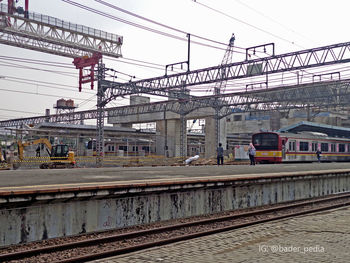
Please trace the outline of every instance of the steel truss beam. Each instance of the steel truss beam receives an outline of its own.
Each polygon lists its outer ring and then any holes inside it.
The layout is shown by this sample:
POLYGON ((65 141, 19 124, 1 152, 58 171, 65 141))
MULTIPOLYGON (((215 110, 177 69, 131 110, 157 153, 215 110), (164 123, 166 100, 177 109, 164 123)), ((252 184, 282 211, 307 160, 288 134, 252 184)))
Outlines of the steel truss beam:
POLYGON ((53 17, 29 12, 28 19, 18 15, 7 14, 7 5, 0 3, 0 43, 58 55, 73 58, 85 55, 90 55, 95 52, 99 52, 105 55, 113 57, 121 57, 121 46, 124 39, 120 36, 81 25, 70 23, 53 17))
MULTIPOLYGON (((193 98, 191 99, 198 98, 200 97, 184 93, 183 88, 181 89, 162 90, 156 89, 145 89, 141 87, 134 85, 128 89, 120 88, 116 93, 116 97, 121 96, 123 96, 135 94, 140 94, 142 93, 152 95, 167 97, 178 99, 193 98)), ((116 82, 111 81, 107 80, 101 80, 101 85, 105 91, 109 89, 113 88, 116 83, 116 82)))
POLYGON ((119 96, 133 94, 137 89, 138 93, 148 93, 149 90, 157 90, 162 91, 173 89, 178 89, 185 86, 190 86, 206 84, 222 81, 235 79, 246 78, 259 75, 270 74, 289 71, 342 63, 350 62, 350 42, 346 42, 322 47, 305 50, 267 57, 228 64, 181 73, 125 83, 118 83, 106 89, 104 105, 119 96))
MULTIPOLYGON (((218 96, 205 96, 194 99, 189 99, 175 100, 145 104, 128 106, 109 108, 105 109, 107 117, 134 115, 139 114, 169 111, 185 115, 197 109, 209 107, 214 108, 220 106, 219 118, 224 117, 236 112, 251 112, 271 110, 287 110, 293 108, 303 108, 307 105, 311 107, 320 107, 324 108, 331 107, 338 105, 350 106, 350 80, 344 80, 340 81, 327 81, 307 84, 276 88, 268 90, 255 91, 244 93, 238 93, 222 94, 218 96), (216 105, 219 101, 220 105, 216 105)), ((0 121, 0 127, 10 127, 19 126, 24 124, 33 125, 45 122, 64 122, 91 119, 97 119, 97 110, 84 111, 55 115, 16 119, 4 121, 0 121)))
POLYGON ((273 110, 278 109, 283 110, 287 110, 291 108, 298 108, 307 105, 315 107, 331 105, 345 105, 350 102, 350 80, 344 80, 342 81, 333 81, 321 82, 277 88, 268 90, 264 90, 244 93, 235 93, 223 94, 216 96, 207 96, 198 98, 194 100, 188 99, 177 101, 171 101, 154 103, 114 108, 108 110, 108 117, 124 116, 147 113, 169 111, 177 113, 188 114, 197 109, 209 107, 213 108, 220 107, 219 118, 221 118, 236 112, 253 112, 261 110, 273 110))

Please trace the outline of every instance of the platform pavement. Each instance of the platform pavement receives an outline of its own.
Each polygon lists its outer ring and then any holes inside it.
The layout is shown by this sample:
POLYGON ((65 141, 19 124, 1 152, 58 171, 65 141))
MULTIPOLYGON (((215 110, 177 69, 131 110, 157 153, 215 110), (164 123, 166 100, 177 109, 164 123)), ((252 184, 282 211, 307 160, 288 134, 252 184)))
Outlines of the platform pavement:
POLYGON ((143 263, 160 263, 158 262, 175 263, 181 262, 188 263, 205 263, 258 262, 331 262, 350 262, 350 253, 349 249, 350 245, 350 207, 346 207, 308 215, 261 224, 227 232, 204 237, 156 248, 149 249, 125 255, 102 260, 97 260, 92 262, 99 263, 105 262, 112 263, 124 263, 128 262, 143 263))
POLYGON ((208 166, 184 166, 178 167, 174 166, 142 167, 129 167, 125 168, 121 167, 109 168, 88 168, 66 169, 46 169, 16 170, 0 171, 0 188, 6 187, 37 186, 55 185, 59 187, 63 184, 81 185, 83 183, 96 183, 97 185, 102 182, 110 182, 136 180, 163 179, 168 179, 196 177, 205 177, 235 175, 247 175, 254 174, 263 175, 272 173, 289 172, 300 172, 345 169, 350 169, 350 163, 345 162, 343 163, 306 163, 272 164, 251 166, 249 165, 228 165, 218 166, 214 165, 208 166))

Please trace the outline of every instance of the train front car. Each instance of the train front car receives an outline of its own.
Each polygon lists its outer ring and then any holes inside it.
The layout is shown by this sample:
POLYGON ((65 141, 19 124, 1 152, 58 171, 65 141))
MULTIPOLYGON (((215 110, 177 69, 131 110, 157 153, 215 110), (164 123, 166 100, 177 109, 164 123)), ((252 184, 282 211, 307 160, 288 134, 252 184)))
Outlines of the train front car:
POLYGON ((272 132, 261 132, 259 133, 253 134, 252 138, 252 142, 254 146, 256 149, 256 154, 255 158, 256 162, 261 163, 281 163, 282 161, 282 149, 283 144, 282 139, 278 133, 272 132))

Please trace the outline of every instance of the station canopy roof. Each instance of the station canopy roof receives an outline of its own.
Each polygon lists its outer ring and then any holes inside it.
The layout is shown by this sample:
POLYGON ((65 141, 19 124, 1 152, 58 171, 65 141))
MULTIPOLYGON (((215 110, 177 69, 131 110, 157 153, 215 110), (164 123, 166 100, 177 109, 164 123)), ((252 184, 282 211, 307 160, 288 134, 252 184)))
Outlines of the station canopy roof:
POLYGON ((350 128, 347 128, 338 126, 334 126, 330 125, 311 122, 306 121, 302 121, 295 124, 288 126, 282 128, 278 130, 278 132, 282 132, 295 133, 307 131, 323 133, 326 134, 331 137, 337 137, 350 138, 350 128))

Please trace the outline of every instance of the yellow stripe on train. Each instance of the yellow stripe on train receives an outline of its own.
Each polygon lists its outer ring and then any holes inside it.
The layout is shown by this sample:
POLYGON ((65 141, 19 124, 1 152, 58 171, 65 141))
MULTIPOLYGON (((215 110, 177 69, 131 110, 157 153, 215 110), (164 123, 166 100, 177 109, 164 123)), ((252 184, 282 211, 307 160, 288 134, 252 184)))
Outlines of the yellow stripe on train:
POLYGON ((280 151, 257 151, 256 153, 256 157, 282 157, 282 152, 280 151))

